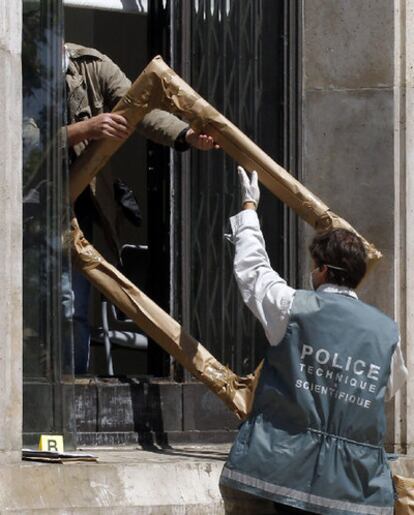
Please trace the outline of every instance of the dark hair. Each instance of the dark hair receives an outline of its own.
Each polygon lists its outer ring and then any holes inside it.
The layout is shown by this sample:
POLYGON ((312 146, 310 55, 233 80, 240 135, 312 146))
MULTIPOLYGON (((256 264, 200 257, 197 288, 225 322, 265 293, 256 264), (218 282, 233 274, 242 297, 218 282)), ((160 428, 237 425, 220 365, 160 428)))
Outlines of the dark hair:
POLYGON ((343 229, 336 229, 324 234, 315 236, 309 248, 312 257, 318 267, 325 265, 330 265, 344 269, 343 271, 328 267, 328 282, 338 285, 356 288, 366 273, 366 265, 367 255, 362 240, 353 232, 343 229))

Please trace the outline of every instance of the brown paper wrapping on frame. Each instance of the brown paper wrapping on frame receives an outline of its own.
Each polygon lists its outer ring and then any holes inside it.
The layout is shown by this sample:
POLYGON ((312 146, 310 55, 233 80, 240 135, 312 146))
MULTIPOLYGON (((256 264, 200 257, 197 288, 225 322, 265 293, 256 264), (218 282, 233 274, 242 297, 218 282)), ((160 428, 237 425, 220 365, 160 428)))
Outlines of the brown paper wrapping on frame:
POLYGON ((194 376, 205 384, 241 419, 245 418, 250 411, 259 374, 250 374, 244 377, 239 376, 222 364, 206 349, 182 328, 182 326, 156 304, 116 269, 105 260, 84 237, 78 225, 76 218, 72 219, 72 257, 74 265, 82 271, 93 285, 111 302, 117 306, 166 351, 171 355, 194 376))
MULTIPOLYGON (((234 125, 201 97, 158 56, 153 59, 139 76, 123 99, 118 102, 113 111, 124 116, 131 126, 136 126, 146 113, 156 108, 161 108, 178 115, 189 123, 193 129, 211 135, 224 151, 249 171, 256 170, 260 181, 276 196, 319 232, 323 232, 336 228, 343 228, 356 232, 350 224, 330 210, 327 205, 314 195, 290 174, 273 160, 234 125)), ((75 163, 71 172, 71 197, 74 201, 91 180, 102 168, 123 142, 109 139, 93 142, 75 163)), ((380 259, 382 254, 359 234, 367 250, 369 265, 380 259)))
POLYGON ((404 477, 397 474, 393 474, 393 479, 395 490, 396 490, 397 498, 395 505, 395 515, 414 515, 414 478, 404 477))
MULTIPOLYGON (((126 118, 131 126, 136 126, 145 114, 156 108, 161 108, 181 116, 196 130, 211 135, 224 151, 248 170, 257 170, 261 182, 275 195, 318 231, 322 232, 334 228, 345 228, 356 232, 347 222, 335 214, 320 200, 266 154, 236 127, 203 99, 170 68, 165 64, 160 56, 152 60, 113 110, 126 118)), ((250 411, 259 376, 260 365, 253 375, 240 377, 219 362, 197 341, 188 334, 180 325, 104 259, 85 239, 79 229, 76 219, 72 223, 72 250, 74 263, 97 289, 126 314, 148 335, 190 372, 215 392, 239 418, 244 419, 250 411)), ((110 139, 93 142, 75 163, 71 170, 70 192, 73 202, 124 142, 110 139)), ((363 238, 370 264, 381 258, 381 253, 363 238)))

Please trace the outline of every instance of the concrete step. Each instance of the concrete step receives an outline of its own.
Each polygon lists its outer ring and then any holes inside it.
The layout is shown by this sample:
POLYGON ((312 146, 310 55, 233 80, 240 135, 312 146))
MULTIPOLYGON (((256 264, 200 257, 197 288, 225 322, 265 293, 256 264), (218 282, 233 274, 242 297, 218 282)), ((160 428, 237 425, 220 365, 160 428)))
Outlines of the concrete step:
POLYGON ((87 449, 99 457, 99 463, 46 464, 30 462, 0 467, 0 513, 17 513, 21 515, 34 513, 43 515, 96 514, 127 515, 131 514, 172 515, 222 515, 224 511, 218 485, 219 476, 228 451, 228 445, 210 447, 204 446, 141 449, 87 449))

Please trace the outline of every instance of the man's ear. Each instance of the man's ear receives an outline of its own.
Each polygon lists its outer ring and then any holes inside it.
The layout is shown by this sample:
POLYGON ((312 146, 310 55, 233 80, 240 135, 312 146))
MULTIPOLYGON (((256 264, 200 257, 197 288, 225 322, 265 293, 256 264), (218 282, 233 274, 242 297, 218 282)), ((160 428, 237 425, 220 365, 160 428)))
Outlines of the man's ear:
POLYGON ((324 275, 323 276, 324 282, 327 279, 329 270, 326 264, 324 264, 319 267, 320 272, 324 275))

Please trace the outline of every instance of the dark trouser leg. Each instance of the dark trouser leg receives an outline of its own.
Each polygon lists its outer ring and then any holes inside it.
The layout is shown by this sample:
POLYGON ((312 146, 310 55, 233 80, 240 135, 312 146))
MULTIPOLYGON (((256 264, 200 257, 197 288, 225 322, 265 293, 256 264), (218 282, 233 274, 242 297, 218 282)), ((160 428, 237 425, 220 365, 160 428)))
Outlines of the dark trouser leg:
POLYGON ((224 503, 226 515, 270 515, 268 514, 276 515, 276 510, 273 502, 249 494, 220 484, 220 489, 224 503))
POLYGON ((90 329, 88 315, 89 307, 90 285, 88 281, 78 270, 74 269, 72 273, 72 286, 74 294, 74 300, 75 310, 73 318, 74 348, 75 374, 84 374, 88 372, 90 343, 90 329))
POLYGON ((275 511, 276 515, 318 515, 313 512, 302 510, 292 507, 277 503, 274 503, 275 511))
MULTIPOLYGON (((72 286, 74 294, 74 309, 73 324, 74 346, 74 362, 75 374, 86 374, 88 371, 89 363, 90 341, 89 306, 90 293, 91 287, 89 282, 82 273, 74 267, 72 269, 72 286)), ((91 242, 93 237, 93 223, 92 218, 87 217, 85 218, 79 218, 78 222, 83 232, 86 239, 91 242)))

